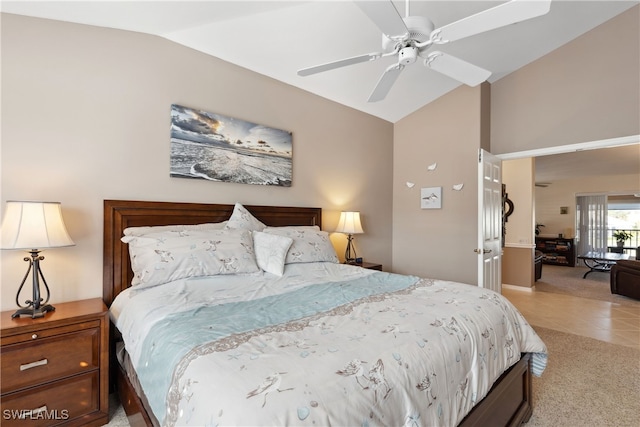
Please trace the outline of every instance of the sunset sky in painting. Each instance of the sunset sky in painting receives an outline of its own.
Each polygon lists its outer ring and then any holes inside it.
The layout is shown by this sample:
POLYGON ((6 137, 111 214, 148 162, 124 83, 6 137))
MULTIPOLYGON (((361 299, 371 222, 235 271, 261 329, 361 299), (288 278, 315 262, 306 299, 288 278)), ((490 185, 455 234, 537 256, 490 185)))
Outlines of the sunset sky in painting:
POLYGON ((290 132, 269 127, 217 114, 188 108, 177 105, 172 105, 171 117, 172 121, 172 131, 183 134, 186 138, 204 142, 206 140, 229 143, 247 149, 258 149, 262 151, 267 147, 281 155, 291 155, 292 145, 292 136, 290 132), (267 143, 260 145, 259 140, 267 143), (236 144, 239 140, 243 144, 236 144))

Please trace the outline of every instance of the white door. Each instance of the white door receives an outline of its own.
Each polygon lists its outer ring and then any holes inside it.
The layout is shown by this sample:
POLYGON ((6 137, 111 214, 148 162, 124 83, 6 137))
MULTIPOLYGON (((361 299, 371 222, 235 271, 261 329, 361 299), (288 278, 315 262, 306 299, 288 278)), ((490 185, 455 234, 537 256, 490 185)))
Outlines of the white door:
POLYGON ((480 149, 479 154, 478 180, 479 184, 478 203, 478 245, 475 251, 478 255, 478 286, 501 292, 501 261, 502 249, 501 245, 502 231, 502 215, 503 209, 502 192, 501 159, 484 150, 480 149))

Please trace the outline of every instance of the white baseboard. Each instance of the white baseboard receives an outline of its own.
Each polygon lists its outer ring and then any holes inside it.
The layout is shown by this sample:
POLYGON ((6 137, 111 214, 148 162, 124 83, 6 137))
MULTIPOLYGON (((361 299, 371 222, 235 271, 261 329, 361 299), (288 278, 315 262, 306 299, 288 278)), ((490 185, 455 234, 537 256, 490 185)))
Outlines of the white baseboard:
POLYGON ((531 287, 518 286, 516 285, 502 284, 502 287, 510 290, 514 290, 524 292, 532 292, 535 290, 535 286, 531 287))

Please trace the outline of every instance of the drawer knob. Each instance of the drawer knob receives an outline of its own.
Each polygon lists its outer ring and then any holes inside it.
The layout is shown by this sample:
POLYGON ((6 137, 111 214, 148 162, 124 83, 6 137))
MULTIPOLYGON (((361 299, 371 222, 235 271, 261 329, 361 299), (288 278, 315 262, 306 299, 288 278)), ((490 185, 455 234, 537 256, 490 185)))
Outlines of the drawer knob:
POLYGON ((31 338, 33 339, 37 339, 38 337, 39 336, 35 333, 34 333, 31 338))
POLYGON ((45 359, 40 360, 20 365, 20 371, 24 371, 33 368, 40 366, 48 365, 48 361, 45 357, 45 359))
POLYGON ((30 410, 22 410, 18 417, 20 419, 24 419, 37 417, 39 415, 48 411, 46 405, 30 410))

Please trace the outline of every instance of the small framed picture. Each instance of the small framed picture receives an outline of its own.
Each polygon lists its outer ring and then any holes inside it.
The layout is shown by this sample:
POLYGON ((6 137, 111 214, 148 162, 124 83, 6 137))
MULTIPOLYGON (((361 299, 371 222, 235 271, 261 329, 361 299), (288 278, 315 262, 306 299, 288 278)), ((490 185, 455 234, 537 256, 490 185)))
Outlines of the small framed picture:
POLYGON ((421 209, 440 209, 442 206, 442 187, 430 187, 428 188, 421 188, 421 209))
POLYGON ((569 208, 565 206, 564 207, 560 207, 560 214, 564 215, 568 214, 569 208))

